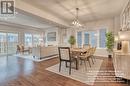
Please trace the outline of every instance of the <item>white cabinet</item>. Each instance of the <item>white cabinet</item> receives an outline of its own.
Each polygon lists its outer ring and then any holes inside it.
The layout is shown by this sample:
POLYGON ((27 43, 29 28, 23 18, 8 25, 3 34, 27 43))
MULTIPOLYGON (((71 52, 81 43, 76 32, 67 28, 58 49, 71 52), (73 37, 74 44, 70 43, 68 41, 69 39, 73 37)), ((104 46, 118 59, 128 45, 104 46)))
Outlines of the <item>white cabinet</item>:
POLYGON ((118 77, 125 78, 125 79, 129 79, 130 81, 130 53, 126 54, 125 54, 120 51, 115 51, 114 54, 113 59, 113 63, 115 71, 115 75, 118 77))
POLYGON ((59 54, 58 53, 58 47, 57 46, 53 46, 43 47, 38 46, 40 47, 33 47, 32 50, 32 55, 36 57, 38 59, 45 58, 59 54))

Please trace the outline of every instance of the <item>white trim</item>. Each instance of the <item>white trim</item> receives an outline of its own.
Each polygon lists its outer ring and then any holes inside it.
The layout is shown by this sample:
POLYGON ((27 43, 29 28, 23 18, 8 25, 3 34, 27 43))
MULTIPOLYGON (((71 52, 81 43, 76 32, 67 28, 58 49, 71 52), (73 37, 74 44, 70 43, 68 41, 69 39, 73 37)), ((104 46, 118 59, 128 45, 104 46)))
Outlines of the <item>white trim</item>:
POLYGON ((93 55, 99 57, 103 57, 107 58, 109 56, 105 55, 93 55))
POLYGON ((96 48, 99 49, 107 49, 107 47, 103 48, 99 47, 96 48))
MULTIPOLYGON (((78 46, 78 43, 77 36, 78 38, 77 33, 80 32, 82 33, 82 46, 81 44, 82 48, 85 42, 84 37, 84 33, 86 32, 90 32, 95 31, 97 34, 97 38, 96 36, 97 40, 97 45, 95 46, 99 49, 106 49, 106 47, 104 48, 99 47, 100 45, 100 29, 105 29, 106 29, 106 34, 108 31, 108 27, 99 27, 101 28, 96 30, 88 30, 90 31, 84 30, 77 30, 76 33, 76 46, 78 46)), ((90 42, 91 37, 90 35, 89 40, 89 44, 91 44, 91 40, 90 42)))

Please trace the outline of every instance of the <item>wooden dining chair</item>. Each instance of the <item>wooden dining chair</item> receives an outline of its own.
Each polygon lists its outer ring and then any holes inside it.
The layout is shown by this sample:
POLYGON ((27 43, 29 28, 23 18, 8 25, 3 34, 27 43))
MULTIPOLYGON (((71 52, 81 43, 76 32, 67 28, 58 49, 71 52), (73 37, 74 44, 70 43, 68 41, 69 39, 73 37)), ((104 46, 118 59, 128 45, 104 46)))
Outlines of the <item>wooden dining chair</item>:
POLYGON ((69 63, 69 74, 71 74, 72 62, 76 62, 76 70, 78 65, 77 58, 72 57, 71 53, 70 52, 70 48, 68 47, 58 47, 59 55, 60 62, 59 67, 59 73, 61 70, 61 63, 64 62, 66 63, 66 68, 67 66, 68 68, 67 63, 69 63))
POLYGON ((86 44, 88 45, 84 44, 83 47, 84 50, 85 48, 86 52, 80 54, 86 54, 89 49, 91 48, 90 44, 86 44))
POLYGON ((90 59, 90 55, 91 51, 89 51, 92 49, 86 50, 88 51, 84 54, 79 56, 79 57, 81 61, 82 64, 82 60, 84 62, 85 66, 85 68, 87 68, 86 61, 88 62, 90 67, 91 67, 90 59))
POLYGON ((83 47, 84 48, 88 49, 92 47, 91 46, 90 44, 85 45, 87 44, 84 44, 83 47))
POLYGON ((19 47, 21 46, 17 45, 17 49, 16 54, 20 53, 21 48, 19 47))
POLYGON ((96 47, 93 47, 92 49, 91 58, 96 61, 96 59, 94 55, 96 50, 96 47))

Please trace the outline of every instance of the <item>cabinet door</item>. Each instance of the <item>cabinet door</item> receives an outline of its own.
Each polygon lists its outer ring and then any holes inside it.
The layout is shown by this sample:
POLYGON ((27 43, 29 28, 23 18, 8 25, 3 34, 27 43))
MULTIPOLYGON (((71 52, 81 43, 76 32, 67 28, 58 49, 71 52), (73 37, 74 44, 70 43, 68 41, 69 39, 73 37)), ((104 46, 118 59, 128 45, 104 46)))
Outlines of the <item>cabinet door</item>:
POLYGON ((122 60, 121 58, 122 64, 121 63, 122 66, 122 70, 124 74, 122 75, 124 75, 123 78, 130 79, 130 68, 129 70, 130 66, 130 55, 126 55, 122 56, 122 60))

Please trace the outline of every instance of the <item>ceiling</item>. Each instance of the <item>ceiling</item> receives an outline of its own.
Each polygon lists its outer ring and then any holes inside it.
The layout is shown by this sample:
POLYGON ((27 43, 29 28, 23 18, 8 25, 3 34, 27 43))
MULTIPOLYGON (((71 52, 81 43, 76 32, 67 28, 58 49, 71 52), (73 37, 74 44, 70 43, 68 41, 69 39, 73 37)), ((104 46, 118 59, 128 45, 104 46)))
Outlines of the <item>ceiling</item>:
MULTIPOLYGON (((77 0, 77 4, 80 10, 79 11, 79 17, 80 21, 84 23, 90 21, 106 18, 113 17, 119 15, 123 9, 123 8, 126 4, 128 0, 77 0)), ((76 12, 75 11, 76 6, 77 8, 76 3, 76 1, 74 0, 22 0, 25 2, 42 10, 43 11, 50 12, 48 13, 52 14, 57 17, 60 18, 68 23, 69 23, 76 17, 74 17, 76 12)))
POLYGON ((16 11, 17 13, 14 18, 10 18, 6 19, 0 18, 0 22, 2 21, 14 24, 20 24, 18 25, 28 26, 36 28, 46 29, 58 26, 62 26, 63 24, 63 27, 69 25, 74 20, 76 13, 76 12, 75 8, 77 7, 80 9, 79 12, 79 19, 81 23, 85 23, 91 21, 107 18, 113 17, 121 14, 121 12, 125 6, 128 1, 129 0, 77 0, 77 5, 76 4, 76 0, 19 0, 15 2, 16 6, 16 11))
POLYGON ((9 24, 13 24, 22 25, 26 27, 26 26, 29 27, 29 26, 33 28, 47 29, 48 28, 49 28, 57 26, 53 24, 44 20, 45 19, 42 19, 36 16, 22 11, 17 9, 17 12, 14 17, 6 18, 0 18, 0 23, 4 24, 2 23, 5 22, 9 24))

